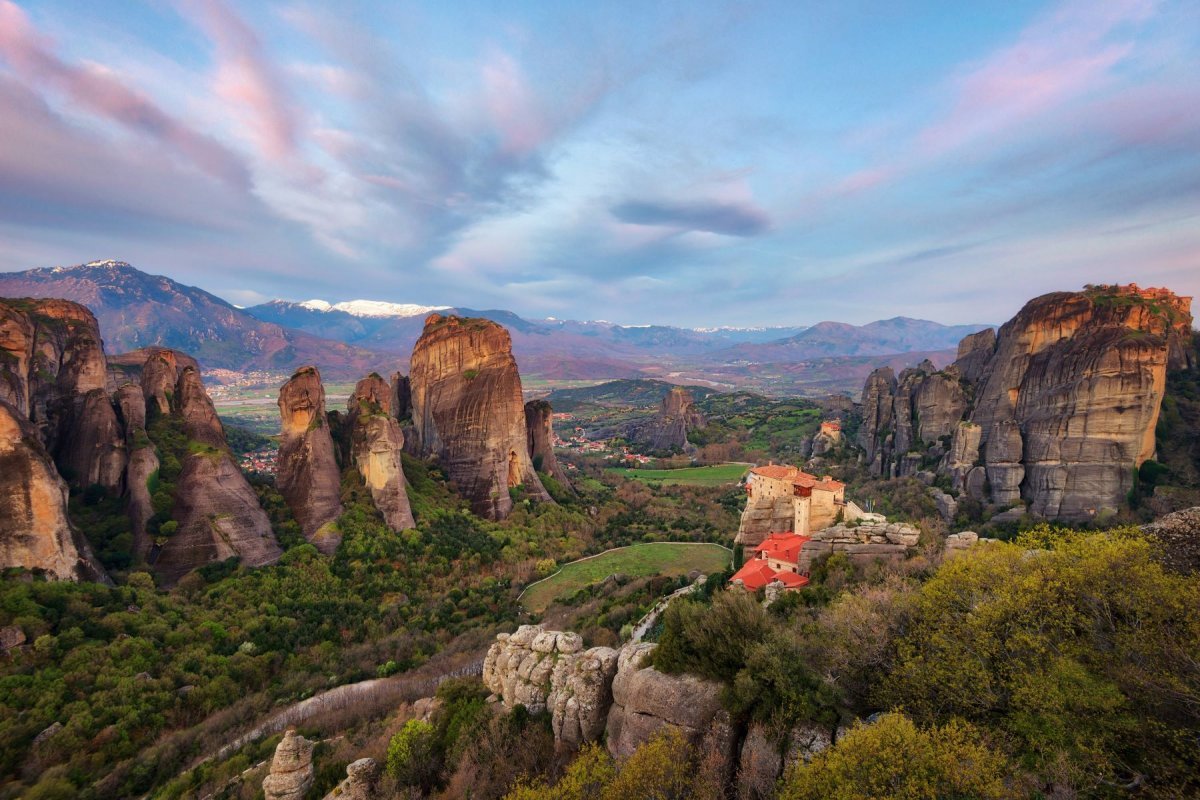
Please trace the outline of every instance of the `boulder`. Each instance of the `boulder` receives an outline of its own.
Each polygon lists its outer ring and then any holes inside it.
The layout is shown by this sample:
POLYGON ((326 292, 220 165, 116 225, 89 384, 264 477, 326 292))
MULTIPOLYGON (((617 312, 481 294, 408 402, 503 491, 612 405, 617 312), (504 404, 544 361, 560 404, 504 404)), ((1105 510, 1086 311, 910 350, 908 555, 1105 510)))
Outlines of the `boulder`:
MULTIPOLYGON (((342 511, 340 499, 340 474, 325 406, 325 395, 319 372, 314 366, 298 369, 281 388, 278 401, 282 424, 276 480, 276 487, 289 505, 306 539, 327 554, 333 554, 341 540, 335 524, 342 511)), ((388 396, 383 402, 391 403, 388 396)))
POLYGON ((964 531, 947 536, 945 542, 945 553, 946 557, 952 557, 964 552, 978 542, 979 538, 978 534, 972 531, 964 531))
POLYGON ((262 784, 265 800, 303 800, 314 779, 314 773, 312 762, 314 743, 297 734, 294 730, 289 729, 276 748, 270 768, 270 772, 262 784))
POLYGON ((906 523, 890 523, 883 519, 876 519, 876 514, 869 518, 863 517, 858 525, 850 525, 843 523, 812 533, 810 540, 804 543, 801 549, 798 565, 802 573, 807 573, 814 559, 833 552, 843 553, 855 563, 865 564, 878 560, 898 561, 903 559, 911 548, 917 546, 920 536, 920 530, 906 523))
POLYGON ((551 688, 548 697, 548 704, 552 714, 552 727, 556 740, 575 747, 598 740, 605 730, 608 713, 612 703, 611 685, 617 669, 618 651, 605 647, 596 647, 585 651, 578 651, 558 660, 551 677, 551 688))
POLYGON ((0 650, 9 651, 26 643, 26 636, 22 628, 16 625, 8 625, 0 628, 0 650))
POLYGON ((537 476, 529 455, 521 383, 508 332, 490 320, 433 314, 426 319, 424 330, 415 347, 411 358, 410 384, 416 449, 423 455, 437 458, 461 495, 470 501, 474 512, 491 519, 505 519, 513 508, 510 490, 521 486, 529 497, 547 502, 550 498, 537 476))
POLYGON ((958 504, 956 498, 936 487, 931 487, 929 493, 934 501, 940 516, 948 523, 953 523, 958 511, 958 504))
POLYGON ((380 775, 380 767, 373 758, 363 758, 355 761, 347 766, 347 778, 325 796, 322 800, 376 800, 376 788, 380 775))

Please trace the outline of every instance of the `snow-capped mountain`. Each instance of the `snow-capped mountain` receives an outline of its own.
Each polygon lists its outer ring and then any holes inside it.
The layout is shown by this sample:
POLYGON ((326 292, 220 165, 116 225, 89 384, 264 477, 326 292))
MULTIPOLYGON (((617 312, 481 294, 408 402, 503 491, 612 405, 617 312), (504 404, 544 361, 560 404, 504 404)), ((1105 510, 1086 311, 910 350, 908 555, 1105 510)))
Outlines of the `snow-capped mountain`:
MULTIPOLYGON (((426 315, 435 311, 449 310, 450 306, 429 306, 417 304, 388 302, 362 299, 332 303, 318 298, 297 303, 299 307, 316 312, 343 312, 356 317, 369 318, 400 318, 426 315)), ((273 303, 282 304, 287 301, 273 301, 273 303)))

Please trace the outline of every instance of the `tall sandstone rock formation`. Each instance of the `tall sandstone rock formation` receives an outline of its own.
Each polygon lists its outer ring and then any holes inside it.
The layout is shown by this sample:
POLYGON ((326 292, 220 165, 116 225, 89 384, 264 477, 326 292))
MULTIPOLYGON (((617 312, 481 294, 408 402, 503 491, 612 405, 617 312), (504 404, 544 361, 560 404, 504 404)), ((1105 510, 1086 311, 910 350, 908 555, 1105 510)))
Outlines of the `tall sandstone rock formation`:
POLYGON ((226 443, 223 427, 195 369, 188 366, 181 371, 175 389, 178 408, 189 443, 188 454, 183 458, 171 514, 178 527, 157 552, 151 556, 155 570, 166 584, 171 584, 191 570, 208 563, 237 556, 245 566, 261 566, 278 560, 281 552, 265 512, 258 503, 257 496, 239 469, 226 443))
POLYGON ((1134 469, 1154 454, 1154 437, 1168 366, 1187 366, 1191 325, 1190 300, 1161 289, 1142 289, 1131 285, 1090 287, 1082 292, 1058 292, 1033 299, 995 335, 986 330, 963 339, 955 364, 940 373, 923 365, 893 381, 889 372, 877 371, 868 378, 863 393, 864 418, 859 441, 875 474, 905 475, 932 461, 951 476, 956 489, 1002 508, 1022 503, 1037 516, 1082 521, 1121 505, 1132 484, 1134 469))
POLYGON ((18 567, 43 571, 51 577, 62 580, 108 580, 86 541, 72 525, 67 515, 67 488, 40 441, 36 429, 13 404, 0 399, 0 568, 18 567))
POLYGON ((335 552, 341 539, 334 523, 343 510, 340 503, 340 474, 325 406, 325 395, 319 372, 314 366, 300 368, 281 388, 278 401, 282 423, 276 486, 292 510, 306 538, 326 554, 335 552))
POLYGON ((571 485, 564 471, 557 461, 553 446, 554 439, 553 426, 553 410, 547 400, 531 400, 525 404, 525 413, 528 451, 537 471, 550 476, 564 488, 571 489, 571 485))
POLYGON ((85 307, 64 300, 0 300, 0 399, 5 399, 37 427, 40 438, 54 458, 61 474, 77 487, 99 484, 114 492, 120 491, 125 467, 125 445, 112 403, 106 393, 107 371, 100 332, 94 316, 85 307))
POLYGON ((404 437, 398 422, 392 413, 394 391, 381 376, 373 373, 358 383, 348 403, 347 423, 350 428, 350 457, 371 493, 374 504, 391 530, 398 531, 415 527, 407 492, 402 462, 404 437))
POLYGON ((658 412, 650 421, 631 432, 631 438, 651 452, 687 451, 691 446, 687 438, 688 432, 704 426, 704 418, 695 407, 693 395, 684 387, 676 386, 669 390, 663 399, 658 412))
POLYGON ((95 318, 88 309, 73 302, 53 300, 0 300, 0 402, 5 402, 5 464, 0 470, 5 506, 0 524, 0 550, 14 565, 38 568, 59 579, 107 579, 84 538, 72 526, 67 516, 65 483, 81 488, 99 485, 124 499, 134 535, 134 558, 148 560, 168 583, 208 561, 239 555, 248 566, 270 563, 280 554, 267 518, 228 450, 220 421, 201 383, 194 359, 159 347, 107 360, 95 318), (148 403, 153 417, 176 414, 188 440, 175 487, 171 516, 179 528, 159 547, 152 542, 147 527, 154 514, 149 482, 159 469, 159 454, 148 434, 148 403))
POLYGON ((512 511, 510 489, 520 486, 534 499, 549 500, 529 457, 521 383, 507 330, 489 320, 432 314, 426 319, 425 328, 413 351, 409 376, 416 447, 421 454, 437 458, 461 494, 469 500, 475 513, 491 519, 504 519, 512 511))

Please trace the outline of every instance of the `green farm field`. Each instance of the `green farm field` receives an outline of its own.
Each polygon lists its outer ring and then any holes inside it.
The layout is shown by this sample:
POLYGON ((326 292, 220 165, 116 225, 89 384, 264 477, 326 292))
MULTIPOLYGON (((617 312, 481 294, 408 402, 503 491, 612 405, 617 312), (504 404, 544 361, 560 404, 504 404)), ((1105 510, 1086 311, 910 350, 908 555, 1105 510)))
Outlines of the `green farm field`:
POLYGON ((567 564, 557 573, 544 580, 529 586, 520 597, 520 602, 530 611, 541 612, 556 600, 565 599, 581 589, 615 574, 622 574, 632 577, 643 577, 655 575, 677 576, 696 570, 709 574, 724 570, 730 562, 731 551, 719 545, 706 543, 680 543, 656 542, 623 547, 567 564))
POLYGON ((611 472, 633 479, 670 485, 716 486, 738 482, 749 468, 748 464, 726 463, 720 465, 671 469, 629 469, 611 468, 611 472))

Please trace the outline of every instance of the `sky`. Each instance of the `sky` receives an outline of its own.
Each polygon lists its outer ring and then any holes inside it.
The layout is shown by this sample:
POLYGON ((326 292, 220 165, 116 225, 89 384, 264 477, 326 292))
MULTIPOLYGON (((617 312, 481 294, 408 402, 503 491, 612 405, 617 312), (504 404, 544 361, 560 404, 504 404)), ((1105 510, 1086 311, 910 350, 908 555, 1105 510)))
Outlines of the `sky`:
POLYGON ((375 300, 512 310, 526 316, 707 327, 810 324, 827 318, 855 323, 902 315, 955 323, 1004 321, 1032 296, 1091 283, 1134 282, 1200 295, 1200 2, 1139 0, 1044 2, 559 2, 237 2, 190 0, 0 2, 0 272, 113 258, 202 287, 240 306, 276 299, 375 300))

